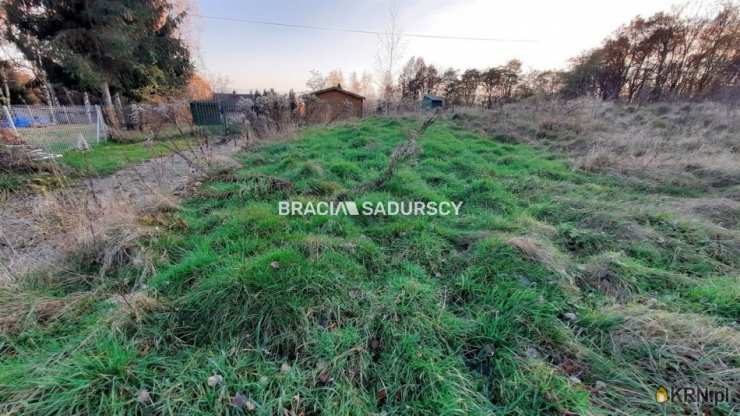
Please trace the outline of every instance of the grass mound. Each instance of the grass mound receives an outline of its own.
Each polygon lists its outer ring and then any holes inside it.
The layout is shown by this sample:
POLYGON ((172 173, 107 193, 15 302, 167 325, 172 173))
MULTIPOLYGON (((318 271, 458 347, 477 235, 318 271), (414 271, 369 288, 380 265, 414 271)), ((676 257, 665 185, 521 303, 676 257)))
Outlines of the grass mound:
MULTIPOLYGON (((59 291, 52 279, 33 289, 50 299, 96 294, 78 314, 57 314, 12 332, 0 332, 0 412, 35 414, 99 413, 352 415, 357 414, 642 414, 664 410, 653 399, 657 383, 679 382, 677 367, 694 382, 732 384, 736 336, 738 263, 731 253, 740 238, 726 229, 718 240, 714 230, 667 215, 652 206, 643 187, 609 178, 574 172, 551 155, 526 146, 483 137, 440 120, 417 138, 420 156, 402 162, 381 187, 363 193, 356 190, 384 173, 394 148, 405 139, 401 131, 418 127, 418 120, 373 118, 352 124, 306 130, 298 141, 268 144, 241 155, 242 167, 212 175, 159 236, 140 240, 158 271, 144 282, 131 278, 152 267, 134 263, 107 268, 107 280, 134 283, 59 291), (460 216, 280 216, 279 200, 317 202, 350 192, 357 202, 410 201, 464 201, 460 216), (708 351, 707 357, 688 358, 682 351, 708 351), (661 349, 660 338, 670 335, 670 349, 661 349)), ((670 403, 668 410, 683 411, 681 403, 670 403)), ((725 405, 714 410, 729 415, 733 410, 725 405)), ((0 306, 11 304, 9 297, 0 297, 0 306)))

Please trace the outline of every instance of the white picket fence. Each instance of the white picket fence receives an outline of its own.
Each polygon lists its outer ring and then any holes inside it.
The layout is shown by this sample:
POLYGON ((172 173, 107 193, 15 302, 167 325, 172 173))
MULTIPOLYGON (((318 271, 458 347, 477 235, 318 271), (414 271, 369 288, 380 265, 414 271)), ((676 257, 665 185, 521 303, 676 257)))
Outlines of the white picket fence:
POLYGON ((0 128, 7 128, 12 130, 24 143, 41 148, 51 153, 59 154, 85 143, 90 146, 106 140, 107 136, 107 128, 99 106, 41 106, 16 105, 3 107, 0 113, 0 128))

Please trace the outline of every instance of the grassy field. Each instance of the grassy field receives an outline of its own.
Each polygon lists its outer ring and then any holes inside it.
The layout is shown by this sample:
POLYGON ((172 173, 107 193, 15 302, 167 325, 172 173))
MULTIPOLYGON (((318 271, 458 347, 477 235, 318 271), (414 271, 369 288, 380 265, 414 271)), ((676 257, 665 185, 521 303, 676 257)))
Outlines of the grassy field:
POLYGON ((169 154, 176 150, 183 150, 193 143, 193 139, 188 137, 177 137, 172 139, 154 142, 150 144, 146 143, 142 140, 136 142, 122 143, 111 141, 92 146, 89 151, 68 150, 62 154, 61 162, 57 167, 52 166, 40 165, 34 171, 33 166, 26 172, 6 171, 0 168, 0 192, 14 193, 35 188, 51 189, 66 184, 75 179, 83 177, 108 175, 129 166, 169 154))
MULTIPOLYGON (((158 228, 156 236, 123 246, 111 260, 88 249, 70 260, 70 272, 53 276, 39 275, 18 286, 0 289, 0 352, 0 414, 206 414, 319 415, 400 414, 416 415, 663 414, 686 410, 680 403, 655 403, 656 387, 694 385, 736 390, 740 382, 740 338, 736 327, 740 314, 740 235, 737 230, 687 219, 654 204, 657 191, 625 180, 573 171, 557 155, 470 132, 445 119, 436 123, 419 139, 422 155, 403 166, 381 190, 358 194, 359 185, 380 175, 406 129, 417 128, 419 120, 371 118, 358 123, 304 130, 296 141, 268 144, 240 155, 242 169, 215 173, 181 209, 142 214, 142 227, 158 228), (464 201, 460 216, 279 216, 279 200, 325 201, 345 192, 355 201, 464 201)), ((738 408, 724 402, 710 409, 717 414, 734 414, 738 408)))

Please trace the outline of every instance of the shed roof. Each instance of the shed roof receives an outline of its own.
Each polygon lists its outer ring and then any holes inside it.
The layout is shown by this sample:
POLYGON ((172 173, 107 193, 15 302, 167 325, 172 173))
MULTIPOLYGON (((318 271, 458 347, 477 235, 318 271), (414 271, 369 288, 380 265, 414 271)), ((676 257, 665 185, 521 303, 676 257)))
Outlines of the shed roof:
POLYGON ((433 101, 444 101, 444 98, 442 97, 431 95, 426 95, 422 98, 427 99, 429 99, 433 101))
POLYGON ((330 87, 315 91, 311 94, 318 95, 316 96, 333 91, 336 91, 347 95, 356 98, 364 100, 366 98, 365 97, 350 91, 344 90, 341 86, 341 84, 337 84, 337 86, 330 87))

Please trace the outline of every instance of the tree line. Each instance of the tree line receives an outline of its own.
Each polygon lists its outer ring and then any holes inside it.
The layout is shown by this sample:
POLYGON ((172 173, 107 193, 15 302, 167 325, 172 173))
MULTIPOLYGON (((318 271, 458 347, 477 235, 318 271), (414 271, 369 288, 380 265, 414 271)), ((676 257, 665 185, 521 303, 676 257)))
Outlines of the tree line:
POLYGON ((473 69, 468 69, 462 72, 452 68, 441 71, 431 64, 426 64, 422 57, 412 57, 403 67, 399 76, 398 85, 399 94, 402 101, 415 101, 426 95, 444 96, 449 104, 471 105, 482 104, 489 107, 499 102, 510 100, 516 96, 521 96, 523 87, 522 64, 519 60, 513 59, 504 65, 483 70, 473 69))
MULTIPOLYGON (((386 101, 417 101, 425 94, 442 96, 451 104, 488 106, 528 96, 595 97, 608 100, 653 101, 676 97, 721 99, 737 97, 740 74, 740 10, 737 3, 723 3, 710 14, 690 16, 682 10, 636 18, 618 29, 597 47, 574 58, 566 70, 524 71, 522 62, 514 59, 503 65, 488 68, 460 70, 435 66, 418 57, 411 57, 398 73, 394 68, 400 59, 400 30, 388 30, 394 35, 383 43, 382 71, 375 79, 368 73, 352 73, 347 82, 339 69, 324 76, 315 71, 307 84, 311 90, 340 84, 347 89, 386 101)), ((108 104, 115 93, 135 101, 154 96, 181 95, 193 77, 194 69, 188 47, 179 34, 185 15, 178 6, 185 0, 2 0, 0 4, 0 47, 11 45, 22 59, 16 60, 0 54, 0 102, 56 102, 57 93, 79 102, 76 92, 92 92, 108 104)))
POLYGON ((522 64, 519 60, 513 59, 503 66, 491 68, 485 70, 469 69, 462 72, 452 68, 441 71, 432 64, 427 64, 422 57, 411 57, 402 69, 397 82, 393 83, 380 77, 380 84, 376 87, 372 75, 366 72, 359 76, 356 72, 352 72, 347 83, 341 70, 335 69, 324 75, 315 70, 311 71, 306 85, 309 90, 313 91, 340 85, 347 90, 383 101, 417 101, 426 94, 444 96, 451 104, 470 105, 478 104, 483 96, 485 104, 492 105, 497 102, 508 100, 521 96, 523 84, 522 64))
POLYGON ((628 101, 659 100, 678 97, 693 98, 725 98, 729 95, 737 95, 738 80, 740 76, 740 8, 734 3, 724 3, 713 16, 684 16, 681 10, 673 13, 658 13, 648 18, 637 17, 619 29, 600 46, 573 59, 570 70, 564 74, 563 94, 568 97, 588 95, 606 99, 623 99, 628 101))
MULTIPOLYGON (((490 108, 496 104, 534 96, 572 98, 591 96, 606 100, 655 101, 675 98, 737 100, 740 94, 740 8, 736 3, 726 2, 717 6, 711 14, 688 16, 684 8, 669 13, 660 12, 646 18, 638 16, 629 23, 619 28, 598 46, 570 60, 570 66, 564 70, 524 71, 522 62, 514 58, 504 65, 482 69, 443 69, 427 62, 421 57, 411 57, 401 69, 396 82, 389 81, 387 68, 379 77, 377 89, 367 86, 373 84, 363 76, 363 83, 351 83, 349 90, 373 96, 377 90, 377 99, 386 102, 418 102, 425 94, 443 97, 449 105, 478 105, 490 108)), ((325 77, 314 70, 307 86, 313 90, 335 85, 343 80, 341 70, 335 70, 325 77)))

